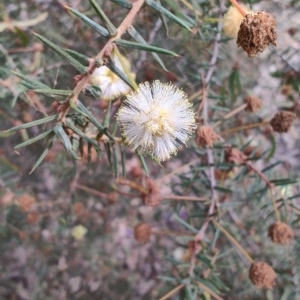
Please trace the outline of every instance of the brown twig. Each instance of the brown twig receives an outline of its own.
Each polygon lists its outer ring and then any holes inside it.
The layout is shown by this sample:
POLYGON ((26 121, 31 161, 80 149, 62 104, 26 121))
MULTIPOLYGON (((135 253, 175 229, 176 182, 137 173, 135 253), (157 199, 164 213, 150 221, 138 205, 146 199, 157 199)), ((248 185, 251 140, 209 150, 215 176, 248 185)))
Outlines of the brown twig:
POLYGON ((248 107, 248 104, 242 104, 242 105, 232 111, 224 116, 222 120, 217 121, 212 127, 214 128, 221 124, 223 120, 231 118, 233 116, 239 112, 243 110, 248 107))
MULTIPOLYGON (((217 194, 215 189, 216 183, 214 172, 214 158, 213 153, 211 148, 207 147, 207 158, 209 166, 210 189, 211 191, 211 203, 208 211, 207 216, 201 228, 195 237, 195 250, 191 259, 191 265, 189 271, 190 276, 193 277, 194 275, 194 269, 196 261, 196 255, 200 252, 202 248, 199 243, 203 238, 206 230, 210 221, 210 216, 213 214, 217 200, 217 194)), ((221 38, 221 34, 222 24, 221 20, 222 14, 222 8, 221 10, 222 0, 220 6, 219 13, 218 32, 216 36, 214 41, 213 52, 210 63, 210 67, 206 75, 205 79, 204 84, 206 88, 206 92, 208 91, 209 83, 215 70, 218 57, 219 49, 219 42, 221 38)), ((208 101, 202 101, 204 102, 202 113, 204 125, 208 125, 209 114, 208 113, 208 101)))
MULTIPOLYGON (((120 25, 117 30, 117 34, 109 39, 105 45, 95 58, 93 63, 88 72, 82 76, 80 80, 77 83, 73 91, 73 96, 69 99, 69 103, 73 103, 76 104, 78 96, 85 87, 89 80, 97 64, 97 61, 102 60, 103 56, 111 51, 114 41, 120 38, 124 33, 128 27, 132 24, 133 20, 141 8, 144 3, 144 0, 137 0, 132 3, 132 7, 131 9, 120 25)), ((66 105, 66 108, 61 114, 59 119, 63 121, 70 107, 66 105)))

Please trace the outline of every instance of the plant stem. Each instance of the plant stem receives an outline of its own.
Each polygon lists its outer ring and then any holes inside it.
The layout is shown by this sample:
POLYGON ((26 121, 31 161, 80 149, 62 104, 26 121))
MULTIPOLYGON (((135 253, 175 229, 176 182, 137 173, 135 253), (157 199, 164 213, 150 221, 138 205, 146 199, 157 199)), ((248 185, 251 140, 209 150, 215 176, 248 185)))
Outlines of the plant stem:
POLYGON ((239 3, 235 0, 229 0, 234 7, 240 12, 243 17, 245 17, 247 13, 239 3))
POLYGON ((246 251, 234 237, 222 226, 215 220, 213 220, 214 225, 223 232, 230 241, 245 257, 246 258, 247 258, 250 263, 253 263, 253 259, 251 257, 246 251))
POLYGON ((269 190, 271 197, 274 209, 275 217, 277 222, 281 222, 280 217, 280 216, 277 206, 276 202, 274 198, 274 196, 272 192, 272 189, 269 190))
POLYGON ((220 133, 221 135, 231 133, 238 131, 239 131, 255 128, 261 126, 268 125, 269 123, 269 121, 265 120, 263 121, 258 123, 250 124, 245 125, 237 127, 223 131, 220 133))
POLYGON ((160 300, 165 300, 169 298, 175 294, 181 289, 185 286, 185 284, 181 284, 169 292, 159 299, 160 300))
MULTIPOLYGON (((118 28, 118 31, 116 35, 111 37, 110 38, 102 49, 95 58, 93 63, 91 65, 88 72, 81 77, 73 91, 73 96, 68 100, 76 105, 78 96, 85 87, 89 80, 96 66, 96 60, 101 61, 107 50, 112 49, 112 46, 115 40, 119 39, 131 24, 144 3, 144 0, 137 0, 132 3, 132 7, 131 9, 118 28)), ((63 120, 68 111, 71 106, 67 106, 65 110, 61 114, 59 120, 63 120)))
POLYGON ((210 199, 203 197, 202 198, 200 197, 184 196, 171 195, 162 195, 163 199, 167 199, 183 201, 207 201, 210 199))
POLYGON ((213 128, 218 127, 216 126, 220 125, 223 120, 231 118, 233 116, 239 112, 245 109, 248 105, 249 104, 244 104, 240 106, 241 107, 236 108, 232 111, 224 116, 222 120, 217 121, 212 127, 213 128))

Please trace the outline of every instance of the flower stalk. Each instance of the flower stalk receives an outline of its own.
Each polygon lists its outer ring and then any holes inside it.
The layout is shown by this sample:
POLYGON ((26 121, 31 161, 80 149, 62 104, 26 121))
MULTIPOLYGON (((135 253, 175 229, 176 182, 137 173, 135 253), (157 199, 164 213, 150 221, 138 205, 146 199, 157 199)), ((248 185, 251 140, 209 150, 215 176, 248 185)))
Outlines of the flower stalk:
POLYGON ((247 13, 241 5, 235 0, 229 0, 234 7, 238 10, 243 17, 245 17, 247 13))
POLYGON ((219 223, 215 220, 213 220, 214 225, 221 231, 224 233, 229 240, 244 256, 250 263, 253 263, 254 261, 251 257, 247 252, 233 236, 219 223))

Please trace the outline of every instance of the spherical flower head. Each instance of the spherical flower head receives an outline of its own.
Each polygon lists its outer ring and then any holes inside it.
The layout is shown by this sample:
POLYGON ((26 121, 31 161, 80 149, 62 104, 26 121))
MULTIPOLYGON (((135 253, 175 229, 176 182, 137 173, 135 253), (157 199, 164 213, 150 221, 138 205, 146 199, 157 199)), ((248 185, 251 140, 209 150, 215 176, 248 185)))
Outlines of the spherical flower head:
POLYGON ((258 97, 252 96, 248 96, 244 99, 244 103, 248 105, 247 106, 245 110, 249 112, 256 112, 260 110, 262 106, 262 101, 258 97))
POLYGON ((121 127, 124 136, 132 151, 137 151, 141 154, 148 154, 158 161, 164 161, 170 159, 171 155, 176 153, 181 146, 186 142, 195 128, 195 115, 191 104, 188 102, 187 95, 172 84, 164 84, 157 80, 150 84, 147 82, 140 84, 137 90, 129 94, 124 102, 117 115, 117 119, 121 127))
POLYGON ((152 230, 152 226, 146 223, 140 222, 134 228, 134 234, 135 240, 142 244, 148 242, 150 239, 151 234, 152 230))
MULTIPOLYGON (((235 38, 237 37, 240 26, 244 18, 240 12, 233 6, 230 6, 228 10, 224 16, 223 21, 223 28, 224 32, 228 37, 235 38)), ((250 10, 246 7, 242 5, 241 5, 244 10, 248 13, 250 13, 250 10)))
POLYGON ((289 130, 293 125, 296 119, 296 115, 294 113, 287 111, 279 111, 281 112, 277 112, 273 118, 271 119, 270 124, 274 131, 281 133, 285 133, 289 131, 289 130))
MULTIPOLYGON (((109 101, 124 95, 128 94, 131 90, 131 89, 124 81, 108 68, 106 66, 102 66, 95 69, 89 80, 88 84, 93 87, 93 86, 99 88, 102 92, 101 96, 100 96, 102 100, 109 101)), ((120 69, 125 75, 125 72, 118 57, 114 53, 111 55, 111 59, 118 69, 120 69)), ((122 58, 128 70, 130 70, 130 63, 124 56, 122 58)), ((135 74, 131 74, 135 79, 135 74)))
POLYGON ((251 281, 257 288, 261 288, 272 289, 275 284, 276 273, 274 272, 273 268, 266 263, 264 262, 253 262, 250 268, 249 273, 249 277, 251 281))
POLYGON ((214 143, 215 142, 219 139, 218 135, 216 133, 211 127, 207 126, 200 126, 197 131, 196 134, 196 142, 199 147, 205 147, 207 146, 212 147, 214 143))
POLYGON ((241 46, 244 51, 246 51, 249 57, 254 57, 260 52, 264 51, 270 43, 276 46, 277 33, 276 35, 276 22, 274 18, 269 14, 265 12, 259 12, 255 13, 251 12, 252 13, 247 14, 243 20, 238 31, 237 44, 240 48, 241 46))
POLYGON ((270 226, 268 231, 268 235, 273 242, 278 244, 282 244, 283 245, 289 243, 293 238, 293 230, 285 223, 280 222, 276 222, 270 226))

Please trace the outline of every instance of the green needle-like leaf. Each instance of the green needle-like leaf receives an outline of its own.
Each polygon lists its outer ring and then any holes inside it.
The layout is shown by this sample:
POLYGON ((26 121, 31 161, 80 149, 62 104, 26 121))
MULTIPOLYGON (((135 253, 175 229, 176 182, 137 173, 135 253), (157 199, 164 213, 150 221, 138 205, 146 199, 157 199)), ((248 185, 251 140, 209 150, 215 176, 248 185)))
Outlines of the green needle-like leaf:
POLYGON ((190 27, 182 20, 180 19, 158 3, 153 0, 146 0, 147 5, 148 5, 154 9, 158 12, 164 15, 171 20, 183 27, 190 31, 192 31, 190 27))
POLYGON ((80 19, 90 27, 100 34, 105 37, 109 37, 109 33, 108 30, 98 24, 89 18, 87 17, 83 14, 67 6, 65 6, 68 10, 80 19))
POLYGON ((174 214, 174 218, 185 227, 192 232, 196 234, 198 233, 198 230, 192 226, 184 220, 178 216, 179 215, 174 214))
POLYGON ((45 44, 48 46, 55 52, 68 62, 78 70, 81 74, 85 74, 87 70, 88 69, 70 55, 64 50, 60 47, 55 44, 44 37, 36 33, 34 33, 35 36, 45 44))
POLYGON ((108 68, 120 78, 130 87, 134 90, 134 86, 132 86, 127 77, 128 76, 125 76, 124 72, 119 69, 110 59, 106 65, 107 67, 108 68))
MULTIPOLYGON (((146 41, 144 39, 136 30, 133 26, 129 26, 127 30, 127 31, 131 36, 134 39, 138 42, 145 45, 148 45, 146 41)), ((153 52, 150 52, 151 55, 164 70, 168 72, 168 71, 163 62, 157 54, 153 52)))
POLYGON ((69 49, 62 49, 70 55, 75 59, 85 65, 89 65, 89 57, 86 56, 76 51, 69 49))
POLYGON ((29 145, 35 143, 37 141, 47 137, 53 132, 52 128, 51 130, 49 130, 37 136, 22 143, 15 146, 14 149, 16 150, 29 145))
POLYGON ((132 4, 128 1, 124 0, 111 0, 111 2, 113 2, 125 8, 130 9, 132 8, 132 4))
POLYGON ((19 83, 27 87, 27 88, 34 89, 48 89, 50 88, 46 85, 29 77, 13 71, 9 71, 12 73, 17 76, 21 79, 22 79, 19 83))
POLYGON ((105 141, 104 145, 107 156, 108 161, 109 163, 110 169, 114 170, 113 169, 112 160, 111 153, 110 144, 106 142, 105 141))
POLYGON ((35 89, 34 92, 41 94, 47 95, 60 96, 71 96, 73 95, 73 91, 67 90, 48 89, 35 89))
POLYGON ((72 120, 67 119, 66 122, 67 127, 68 127, 74 131, 77 134, 85 140, 90 144, 93 145, 96 151, 98 156, 100 156, 100 152, 101 150, 99 146, 96 141, 92 139, 89 137, 77 127, 75 125, 72 121, 72 120))
POLYGON ((105 128, 99 123, 98 122, 92 115, 84 105, 78 100, 77 107, 81 113, 83 113, 91 122, 93 124, 97 127, 99 131, 103 133, 112 141, 114 141, 113 137, 108 133, 106 128, 105 128))
POLYGON ((126 154, 125 150, 122 146, 121 144, 120 146, 121 159, 122 173, 122 177, 125 178, 126 176, 126 154))
POLYGON ((20 125, 17 126, 12 128, 5 131, 3 132, 6 133, 12 132, 16 131, 32 127, 38 125, 39 125, 55 120, 57 117, 57 115, 54 115, 50 116, 37 120, 24 124, 20 125))
POLYGON ((148 168, 143 156, 141 154, 137 153, 139 159, 141 163, 143 168, 148 176, 149 176, 149 173, 148 168))
POLYGON ((124 47, 132 48, 149 52, 154 52, 167 55, 171 55, 177 57, 179 57, 179 55, 171 51, 161 48, 153 46, 151 46, 147 44, 138 43, 121 39, 118 39, 114 42, 118 45, 124 47))
POLYGON ((108 30, 110 34, 110 36, 113 36, 117 34, 117 30, 114 25, 113 25, 105 14, 104 12, 95 0, 89 0, 89 1, 98 15, 105 24, 105 25, 108 30))
POLYGON ((114 177, 118 178, 119 176, 119 166, 117 152, 117 146, 115 145, 112 146, 113 152, 113 157, 112 155, 113 161, 112 160, 113 169, 114 177))
POLYGON ((57 139, 57 137, 55 134, 52 139, 50 141, 48 146, 44 151, 33 167, 29 174, 33 173, 35 169, 39 166, 46 156, 54 144, 57 139))
POLYGON ((68 136, 64 130, 61 124, 57 124, 53 129, 58 138, 60 139, 65 148, 67 152, 71 153, 74 158, 77 159, 78 159, 74 150, 73 149, 72 144, 68 136))

